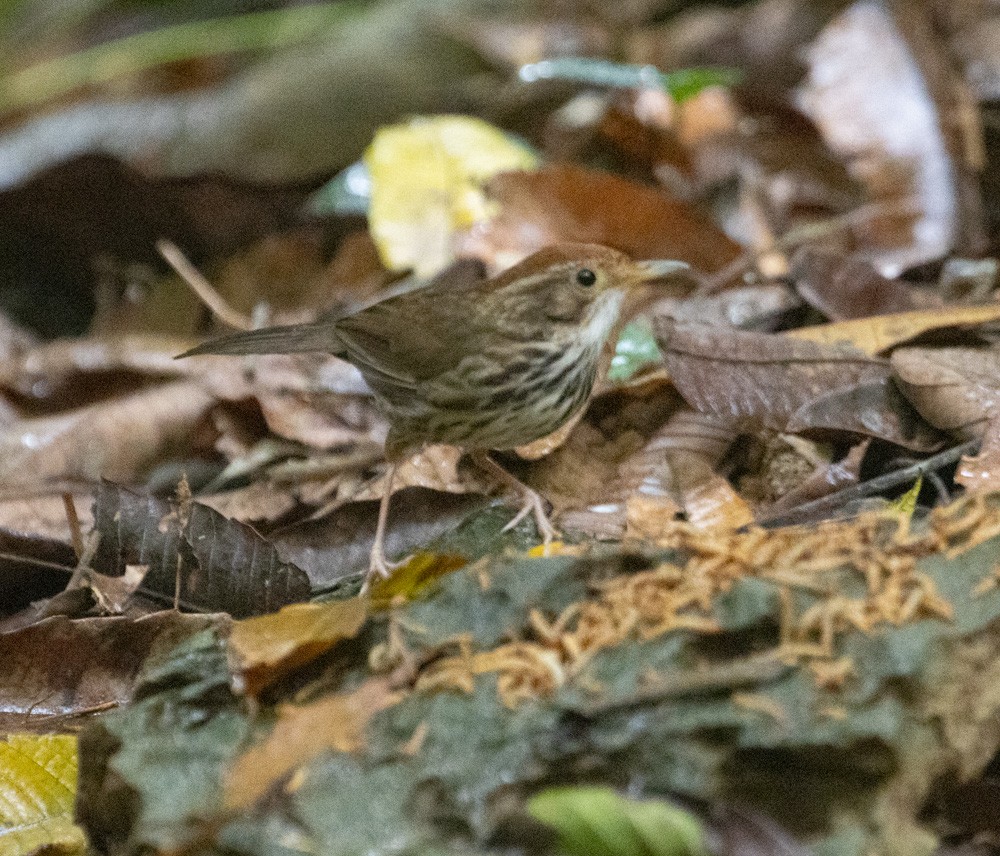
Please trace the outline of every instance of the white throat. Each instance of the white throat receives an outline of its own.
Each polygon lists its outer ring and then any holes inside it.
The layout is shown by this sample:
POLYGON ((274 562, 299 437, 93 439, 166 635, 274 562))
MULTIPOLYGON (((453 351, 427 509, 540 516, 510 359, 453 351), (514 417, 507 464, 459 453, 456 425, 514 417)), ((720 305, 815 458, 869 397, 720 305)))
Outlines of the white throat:
POLYGON ((594 347, 602 347, 618 320, 625 297, 625 291, 616 289, 610 289, 602 294, 591 307, 584 325, 582 339, 587 346, 594 347))

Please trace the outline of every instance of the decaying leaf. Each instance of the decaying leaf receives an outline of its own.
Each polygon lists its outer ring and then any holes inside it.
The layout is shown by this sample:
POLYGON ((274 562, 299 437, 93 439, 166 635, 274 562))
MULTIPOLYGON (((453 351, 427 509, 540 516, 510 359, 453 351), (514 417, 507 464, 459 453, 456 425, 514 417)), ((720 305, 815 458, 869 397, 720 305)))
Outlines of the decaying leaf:
POLYGON ((808 49, 809 76, 799 92, 799 105, 815 120, 831 148, 849 161, 853 175, 867 187, 870 199, 916 210, 911 215, 898 210, 877 220, 867 232, 868 252, 884 274, 891 276, 908 267, 943 256, 953 247, 958 233, 960 213, 958 178, 947 133, 948 117, 943 116, 925 72, 894 13, 909 14, 907 6, 857 0, 833 19, 808 49))
POLYGON ((0 478, 6 485, 37 485, 60 479, 93 482, 103 477, 125 481, 134 480, 167 453, 188 441, 194 426, 212 404, 212 397, 197 382, 180 381, 103 404, 97 404, 60 415, 24 420, 5 427, 0 433, 0 478))
POLYGON ((354 691, 330 696, 303 706, 284 705, 280 708, 276 725, 264 741, 248 750, 235 760, 226 777, 224 798, 226 807, 233 809, 246 808, 289 774, 321 753, 329 751, 343 753, 355 751, 363 744, 364 730, 371 717, 398 701, 400 696, 391 689, 387 680, 376 678, 367 681, 354 691))
MULTIPOLYGON (((491 487, 486 477, 473 468, 471 472, 459 472, 459 463, 463 454, 462 450, 453 446, 434 445, 426 447, 396 467, 393 479, 393 490, 397 491, 410 487, 419 487, 447 493, 487 493, 491 487)), ((385 477, 381 477, 351 498, 356 501, 361 501, 381 498, 385 491, 385 477)))
POLYGON ((44 736, 11 734, 0 742, 0 850, 7 856, 27 856, 40 852, 52 853, 61 856, 82 856, 87 848, 83 831, 72 822, 77 772, 77 746, 75 737, 59 735, 44 736))
POLYGON ((697 410, 711 414, 736 427, 748 429, 764 427, 784 433, 837 431, 885 439, 911 449, 931 450, 940 442, 936 436, 912 411, 893 386, 888 362, 870 357, 847 345, 820 345, 791 338, 695 325, 680 325, 660 318, 657 331, 670 375, 681 394, 697 410))
POLYGON ((820 310, 832 321, 836 321, 900 313, 918 308, 913 287, 899 281, 883 276, 866 260, 808 246, 800 251, 793 260, 793 275, 798 293, 812 306, 820 310))
POLYGON ((111 575, 123 573, 127 565, 149 566, 142 588, 169 601, 175 598, 190 608, 211 611, 226 611, 236 618, 265 613, 309 597, 310 585, 306 574, 294 565, 282 561, 274 547, 246 525, 222 517, 212 509, 195 503, 179 510, 155 497, 137 494, 105 481, 99 488, 94 507, 95 530, 101 535, 93 566, 97 571, 111 575))
POLYGON ((922 310, 863 318, 795 329, 784 334, 792 338, 814 342, 818 344, 839 345, 848 344, 870 356, 879 354, 928 332, 956 327, 973 326, 994 323, 1000 320, 1000 305, 989 304, 981 306, 956 306, 932 310, 922 310))
POLYGON ((340 640, 353 637, 359 631, 367 617, 367 604, 361 597, 325 603, 290 604, 275 613, 242 620, 233 624, 227 646, 236 692, 256 697, 267 686, 328 650, 340 640))
POLYGON ((957 432, 968 437, 980 434, 984 421, 996 412, 1000 401, 1000 382, 998 374, 1000 367, 1000 352, 995 349, 951 348, 928 349, 922 348, 900 348, 893 352, 891 362, 901 389, 914 406, 929 423, 944 430, 957 432))
POLYGON ((146 657, 167 652, 184 638, 208 627, 221 625, 225 620, 218 616, 200 616, 164 611, 137 619, 126 617, 70 619, 62 616, 54 617, 10 633, 0 634, 0 656, 8 678, 0 688, 0 718, 5 730, 27 730, 48 731, 86 721, 87 717, 127 703, 131 697, 134 682, 146 657))

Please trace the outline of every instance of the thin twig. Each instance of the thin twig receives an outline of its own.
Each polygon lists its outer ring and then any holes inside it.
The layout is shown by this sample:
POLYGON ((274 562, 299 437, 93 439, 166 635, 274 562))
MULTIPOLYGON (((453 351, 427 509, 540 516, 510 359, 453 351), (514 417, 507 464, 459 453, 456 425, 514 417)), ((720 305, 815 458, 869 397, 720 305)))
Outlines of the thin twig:
POLYGON ((72 494, 64 491, 61 495, 71 536, 71 540, 74 552, 78 561, 82 556, 84 549, 84 541, 79 518, 75 506, 74 500, 72 494))
POLYGON ((957 462, 964 455, 975 454, 981 444, 978 439, 946 450, 908 467, 888 473, 804 504, 785 514, 757 521, 752 525, 770 528, 797 525, 809 522, 859 500, 881 495, 887 491, 901 485, 914 482, 918 477, 957 462))
POLYGON ((165 260, 220 321, 238 330, 253 330, 253 324, 250 318, 234 309, 227 302, 173 242, 161 238, 156 243, 156 248, 165 260))

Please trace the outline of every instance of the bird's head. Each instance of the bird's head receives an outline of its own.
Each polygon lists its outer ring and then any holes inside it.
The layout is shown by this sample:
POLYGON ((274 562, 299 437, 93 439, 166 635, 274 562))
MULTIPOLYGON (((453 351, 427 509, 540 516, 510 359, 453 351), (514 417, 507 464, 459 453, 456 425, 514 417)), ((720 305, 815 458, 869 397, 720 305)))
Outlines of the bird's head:
POLYGON ((625 254, 604 246, 591 244, 560 243, 538 251, 494 278, 491 292, 505 304, 505 315, 516 317, 527 312, 540 313, 542 317, 524 320, 546 321, 558 327, 577 327, 591 331, 599 338, 604 339, 616 323, 628 296, 660 281, 665 281, 689 267, 680 261, 634 261, 625 254))

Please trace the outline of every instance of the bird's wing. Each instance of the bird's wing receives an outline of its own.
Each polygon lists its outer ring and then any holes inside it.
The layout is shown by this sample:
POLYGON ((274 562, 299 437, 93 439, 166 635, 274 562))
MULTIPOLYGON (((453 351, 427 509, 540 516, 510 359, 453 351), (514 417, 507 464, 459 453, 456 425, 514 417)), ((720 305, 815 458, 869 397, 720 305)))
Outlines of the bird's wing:
POLYGON ((459 263, 426 285, 393 296, 336 321, 338 338, 345 356, 358 367, 370 382, 410 388, 451 368, 475 350, 481 340, 476 333, 472 303, 483 282, 482 265, 459 263))

